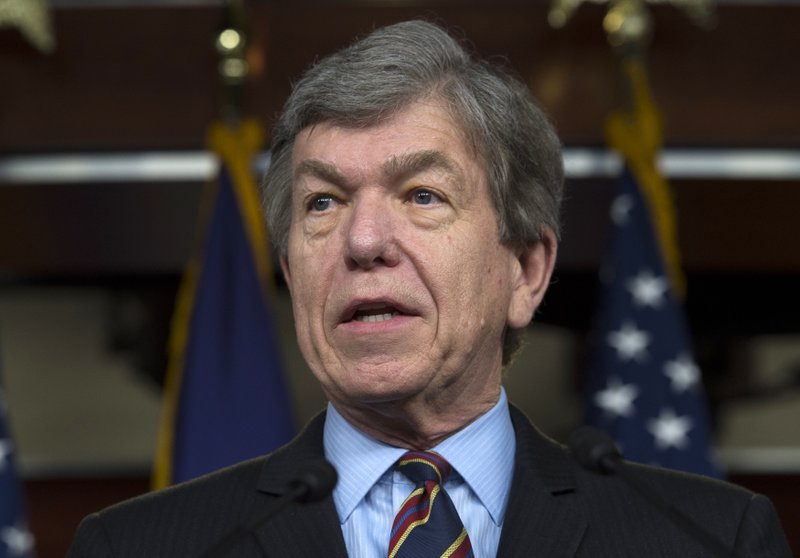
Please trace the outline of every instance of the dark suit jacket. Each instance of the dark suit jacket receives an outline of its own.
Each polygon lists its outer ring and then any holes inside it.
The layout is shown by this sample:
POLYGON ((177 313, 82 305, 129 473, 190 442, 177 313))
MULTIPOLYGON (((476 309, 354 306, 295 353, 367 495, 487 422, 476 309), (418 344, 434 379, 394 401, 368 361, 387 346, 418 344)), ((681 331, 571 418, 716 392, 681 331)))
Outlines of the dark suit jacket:
MULTIPOLYGON (((562 447, 537 432, 522 413, 512 407, 517 446, 513 483, 498 553, 502 557, 576 558, 580 557, 693 558, 712 557, 616 478, 583 471, 562 447)), ((322 458, 324 414, 315 418, 293 442, 267 457, 255 459, 190 482, 128 501, 87 517, 79 527, 68 558, 120 557, 195 557, 242 524, 248 523, 272 507, 300 462, 322 458)), ((701 524, 742 557, 792 557, 771 503, 764 497, 719 481, 647 467, 636 467, 641 479, 701 524)), ((346 551, 335 507, 330 496, 317 504, 293 505, 252 533, 244 536, 228 555, 239 557, 346 557, 346 551)))

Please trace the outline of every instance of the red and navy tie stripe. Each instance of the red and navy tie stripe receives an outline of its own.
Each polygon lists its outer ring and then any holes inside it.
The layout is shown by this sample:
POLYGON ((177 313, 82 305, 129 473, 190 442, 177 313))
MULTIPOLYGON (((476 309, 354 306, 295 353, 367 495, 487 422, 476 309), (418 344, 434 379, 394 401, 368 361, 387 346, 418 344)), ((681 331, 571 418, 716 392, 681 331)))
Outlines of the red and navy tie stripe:
POLYGON ((392 528, 388 553, 388 558, 472 558, 473 553, 469 537, 452 502, 442 486, 452 467, 440 456, 434 452, 416 451, 405 453, 397 463, 397 469, 416 484, 416 488, 407 498, 396 515, 392 528))

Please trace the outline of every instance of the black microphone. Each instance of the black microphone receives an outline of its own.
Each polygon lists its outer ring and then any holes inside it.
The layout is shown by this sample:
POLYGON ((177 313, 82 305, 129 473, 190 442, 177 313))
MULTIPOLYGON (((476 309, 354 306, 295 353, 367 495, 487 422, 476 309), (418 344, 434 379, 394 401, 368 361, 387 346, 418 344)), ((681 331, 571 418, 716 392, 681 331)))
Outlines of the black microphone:
POLYGON ((292 500, 302 503, 309 503, 322 500, 332 492, 338 480, 338 475, 334 467, 327 460, 321 459, 316 461, 311 461, 301 465, 294 477, 289 483, 289 489, 286 495, 294 494, 292 500))
POLYGON ((251 521, 237 528, 217 542, 213 547, 203 554, 203 558, 219 558, 224 556, 247 536, 251 534, 294 502, 303 503, 317 502, 328 496, 334 488, 338 479, 338 474, 332 465, 326 460, 321 459, 300 464, 294 476, 289 482, 285 493, 277 499, 272 507, 251 521))
POLYGON ((583 426, 574 431, 571 435, 568 444, 571 451, 576 460, 586 469, 605 474, 610 474, 616 472, 622 463, 622 454, 616 442, 604 432, 596 428, 588 426, 583 426))
POLYGON ((587 470, 607 475, 615 474, 635 490, 651 505, 657 509, 680 529, 718 557, 736 558, 736 554, 691 518, 661 497, 629 469, 629 464, 623 460, 622 454, 614 440, 604 432, 591 426, 583 426, 574 431, 570 437, 568 445, 576 461, 587 470))

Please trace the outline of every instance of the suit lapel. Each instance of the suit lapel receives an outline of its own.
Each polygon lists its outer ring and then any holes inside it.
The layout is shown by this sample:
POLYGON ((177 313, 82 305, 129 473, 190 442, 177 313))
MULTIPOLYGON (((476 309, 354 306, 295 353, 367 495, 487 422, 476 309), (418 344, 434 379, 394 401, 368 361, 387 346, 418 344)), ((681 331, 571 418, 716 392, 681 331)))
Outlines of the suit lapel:
MULTIPOLYGON (((540 556, 551 558, 570 558, 575 555, 588 524, 580 508, 572 474, 572 464, 562 448, 537 431, 520 411, 511 405, 511 414, 517 442, 514 476, 497 556, 505 558, 540 556)), ((297 558, 323 555, 338 558, 347 558, 347 553, 333 499, 329 497, 319 503, 291 506, 254 532, 265 558, 297 558)), ((281 495, 301 462, 324 458, 323 429, 325 416, 323 412, 313 419, 295 440, 269 457, 264 464, 258 486, 268 505, 281 495)))
MULTIPOLYGON (((329 496, 320 502, 312 504, 293 504, 254 532, 264 556, 271 558, 325 556, 347 558, 347 552, 333 499, 329 496)), ((300 435, 289 444, 270 456, 264 464, 257 488, 270 503, 283 494, 287 485, 292 479, 299 465, 305 462, 324 458, 323 433, 325 414, 321 413, 311 421, 300 435)))
POLYGON ((498 552, 503 558, 541 556, 551 558, 568 558, 574 556, 588 524, 579 505, 569 458, 560 447, 533 428, 527 418, 512 405, 511 412, 517 440, 514 476, 498 552))
POLYGON ((271 558, 291 558, 328 556, 346 558, 347 554, 341 529, 333 502, 330 498, 316 504, 296 505, 289 508, 255 533, 264 556, 271 558))

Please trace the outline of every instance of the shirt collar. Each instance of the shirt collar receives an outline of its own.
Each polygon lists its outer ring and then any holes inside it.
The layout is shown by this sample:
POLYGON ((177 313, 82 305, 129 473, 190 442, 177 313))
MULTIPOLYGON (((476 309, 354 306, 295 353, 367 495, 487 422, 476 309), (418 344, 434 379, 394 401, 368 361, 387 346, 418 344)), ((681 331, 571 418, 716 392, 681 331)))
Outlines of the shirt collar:
POLYGON ((464 429, 444 440, 433 449, 448 461, 470 487, 486 508, 496 526, 502 524, 512 482, 516 441, 505 390, 501 388, 500 398, 495 406, 464 429))
POLYGON ((341 523, 345 521, 375 483, 390 469, 406 450, 383 443, 363 433, 352 425, 329 403, 325 422, 323 435, 325 455, 340 475, 333 493, 333 498, 341 523))
MULTIPOLYGON (((496 405, 469 425, 432 448, 446 459, 470 487, 486 508, 497 526, 502 524, 510 490, 513 473, 516 442, 505 390, 501 387, 500 397, 496 405)), ((408 450, 383 443, 365 434, 353 426, 329 403, 324 430, 324 447, 326 457, 339 473, 339 480, 333 492, 333 498, 341 523, 346 520, 371 488, 396 462, 408 450)))

